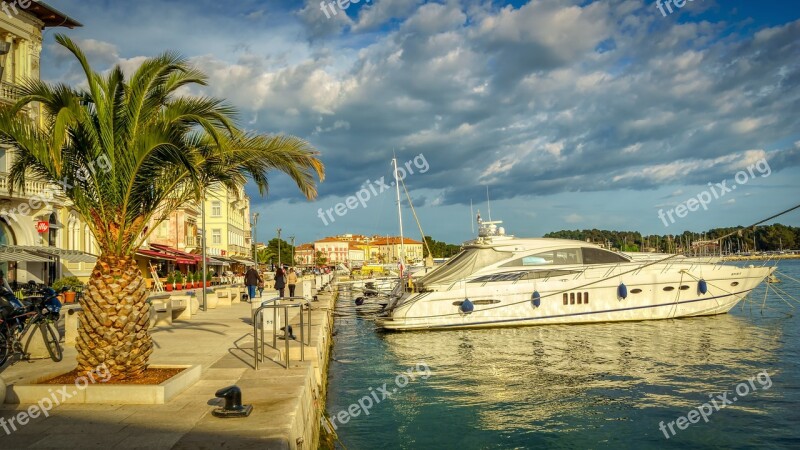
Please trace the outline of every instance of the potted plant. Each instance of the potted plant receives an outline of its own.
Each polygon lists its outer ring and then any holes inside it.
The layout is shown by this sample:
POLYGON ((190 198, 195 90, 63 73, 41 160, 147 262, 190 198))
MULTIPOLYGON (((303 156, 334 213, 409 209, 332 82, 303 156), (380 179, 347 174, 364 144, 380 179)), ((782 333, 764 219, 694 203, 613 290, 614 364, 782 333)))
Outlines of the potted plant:
POLYGON ((181 290, 183 289, 183 285, 184 279, 183 275, 180 271, 176 271, 175 276, 176 290, 181 290))
POLYGON ((55 291, 59 291, 65 288, 68 289, 63 295, 64 303, 74 303, 78 291, 82 290, 84 284, 75 276, 67 276, 69 277, 64 277, 54 282, 52 287, 55 291))
POLYGON ((173 275, 171 272, 167 274, 166 280, 165 289, 167 292, 171 292, 173 289, 175 280, 173 275))
POLYGON ((210 270, 206 272, 205 277, 205 285, 206 287, 210 287, 212 282, 212 273, 210 270))
POLYGON ((188 270, 186 274, 186 283, 185 285, 186 289, 190 289, 194 288, 194 275, 192 271, 188 270))

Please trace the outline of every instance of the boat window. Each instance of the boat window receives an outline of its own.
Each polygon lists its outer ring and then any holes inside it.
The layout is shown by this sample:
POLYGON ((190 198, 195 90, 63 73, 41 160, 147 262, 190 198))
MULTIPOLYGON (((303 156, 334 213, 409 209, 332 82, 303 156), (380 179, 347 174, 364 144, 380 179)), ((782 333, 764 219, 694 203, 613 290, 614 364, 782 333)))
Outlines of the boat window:
POLYGON ((417 280, 418 286, 425 286, 435 284, 450 284, 468 277, 475 272, 512 256, 512 252, 504 252, 498 251, 492 248, 470 248, 466 249, 443 265, 435 269, 417 280))
POLYGON ((526 256, 504 264, 503 267, 533 266, 546 265, 555 265, 582 264, 581 249, 575 248, 573 249, 561 249, 548 251, 526 256))
POLYGON ((628 262, 628 259, 616 253, 601 249, 595 248, 582 248, 583 264, 598 264, 617 263, 628 262))
POLYGON ((516 281, 522 278, 527 275, 527 271, 513 271, 515 272, 510 272, 491 274, 478 277, 471 280, 468 282, 474 282, 481 283, 485 282, 504 281, 516 281))

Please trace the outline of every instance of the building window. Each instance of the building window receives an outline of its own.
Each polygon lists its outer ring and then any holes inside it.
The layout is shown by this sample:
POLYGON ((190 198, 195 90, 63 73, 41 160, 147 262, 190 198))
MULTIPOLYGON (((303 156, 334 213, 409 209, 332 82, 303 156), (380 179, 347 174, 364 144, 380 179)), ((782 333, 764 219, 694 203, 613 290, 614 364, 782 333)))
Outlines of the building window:
POLYGON ((164 238, 168 236, 168 223, 167 221, 163 221, 159 224, 158 229, 158 236, 162 238, 164 238))
POLYGON ((213 229, 212 232, 212 243, 215 244, 221 244, 221 229, 213 229))
POLYGON ((211 213, 212 217, 220 217, 221 215, 221 202, 219 201, 212 201, 211 204, 211 213))

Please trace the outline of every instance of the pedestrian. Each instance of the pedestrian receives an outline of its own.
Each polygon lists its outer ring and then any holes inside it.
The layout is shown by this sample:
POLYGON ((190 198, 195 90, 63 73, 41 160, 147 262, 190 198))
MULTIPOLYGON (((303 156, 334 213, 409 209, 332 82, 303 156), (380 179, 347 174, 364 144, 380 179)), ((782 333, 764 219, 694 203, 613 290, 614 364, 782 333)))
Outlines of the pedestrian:
POLYGON ((255 298, 256 293, 256 289, 259 283, 263 281, 262 279, 254 267, 251 266, 247 271, 245 275, 245 283, 248 289, 248 294, 251 301, 255 298))
POLYGON ((275 289, 278 290, 280 299, 284 297, 284 292, 286 284, 286 276, 284 270, 278 266, 275 273, 275 289))
POLYGON ((287 280, 289 291, 289 297, 295 297, 295 290, 298 277, 294 268, 290 267, 288 271, 287 280))

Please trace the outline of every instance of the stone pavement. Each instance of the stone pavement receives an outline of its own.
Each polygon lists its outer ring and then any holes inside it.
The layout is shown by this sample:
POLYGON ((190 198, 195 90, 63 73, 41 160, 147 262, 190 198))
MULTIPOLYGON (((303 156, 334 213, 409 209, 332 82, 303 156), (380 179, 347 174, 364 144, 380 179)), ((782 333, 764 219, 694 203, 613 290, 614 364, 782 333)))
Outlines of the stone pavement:
MULTIPOLYGON (((290 341, 292 362, 287 371, 282 360, 264 359, 258 371, 254 370, 251 304, 240 302, 199 313, 189 321, 177 321, 171 326, 160 326, 151 331, 156 346, 150 364, 202 364, 202 376, 199 382, 163 405, 116 405, 64 404, 51 409, 48 417, 40 416, 8 432, 0 425, 0 449, 42 448, 187 449, 315 449, 318 441, 320 415, 324 408, 320 391, 327 367, 333 299, 330 294, 319 294, 319 301, 312 303, 311 347, 306 347, 305 362, 299 362, 298 341, 290 341), (234 383, 242 389, 243 404, 253 404, 254 410, 248 418, 222 419, 211 416, 211 411, 223 403, 213 396, 216 390, 234 383)), ((75 367, 75 349, 66 348, 63 362, 55 363, 49 360, 21 361, 3 369, 0 375, 8 385, 35 378, 56 368, 68 371, 75 367)), ((0 418, 7 420, 32 405, 1 404, 0 418)), ((267 346, 267 357, 278 358, 279 351, 267 346)), ((299 318, 291 320, 295 334, 299 340, 299 318)), ((266 345, 272 346, 271 333, 265 333, 266 345)), ((283 341, 278 340, 278 348, 283 350, 283 341)))

